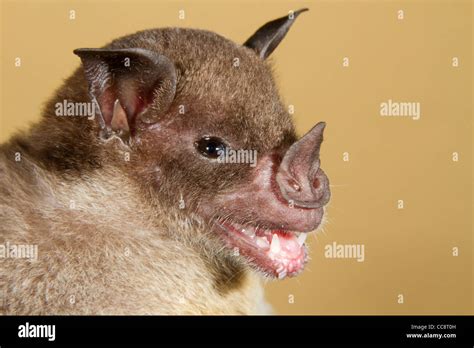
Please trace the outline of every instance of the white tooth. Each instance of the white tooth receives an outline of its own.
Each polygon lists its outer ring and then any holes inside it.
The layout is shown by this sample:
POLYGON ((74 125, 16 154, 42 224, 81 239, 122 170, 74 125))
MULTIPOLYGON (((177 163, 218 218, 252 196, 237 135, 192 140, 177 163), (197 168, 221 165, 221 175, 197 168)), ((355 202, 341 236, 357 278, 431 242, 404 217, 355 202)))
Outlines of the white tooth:
POLYGON ((278 275, 278 279, 282 279, 286 277, 287 273, 287 271, 281 271, 283 272, 279 272, 278 275))
POLYGON ((304 244, 307 237, 307 233, 301 233, 298 237, 298 242, 301 247, 304 244))
POLYGON ((279 238, 277 234, 273 234, 271 243, 270 247, 270 251, 275 254, 280 252, 281 249, 280 244, 279 238))
POLYGON ((255 230, 249 230, 243 229, 240 231, 250 237, 254 237, 255 233, 255 230))
POLYGON ((262 247, 268 247, 269 244, 266 238, 264 237, 257 237, 257 238, 256 242, 257 246, 264 248, 262 247))

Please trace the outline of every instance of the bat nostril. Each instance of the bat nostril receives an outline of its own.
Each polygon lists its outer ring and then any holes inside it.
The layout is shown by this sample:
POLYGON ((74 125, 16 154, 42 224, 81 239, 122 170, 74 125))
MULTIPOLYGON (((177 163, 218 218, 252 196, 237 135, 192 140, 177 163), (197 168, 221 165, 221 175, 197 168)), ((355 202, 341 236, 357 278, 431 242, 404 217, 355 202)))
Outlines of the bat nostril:
POLYGON ((301 191, 301 187, 295 180, 292 179, 288 180, 288 182, 289 185, 294 191, 299 192, 301 191))
POLYGON ((315 189, 319 189, 319 188, 321 185, 321 183, 319 179, 317 178, 315 178, 312 183, 312 185, 314 188, 315 189))

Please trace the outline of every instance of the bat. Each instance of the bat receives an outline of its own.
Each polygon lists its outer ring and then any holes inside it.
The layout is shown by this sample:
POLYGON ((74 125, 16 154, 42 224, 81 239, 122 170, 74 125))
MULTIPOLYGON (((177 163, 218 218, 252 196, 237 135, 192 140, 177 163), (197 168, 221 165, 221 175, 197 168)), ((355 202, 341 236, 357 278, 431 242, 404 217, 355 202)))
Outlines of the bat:
POLYGON ((321 167, 320 153, 325 122, 317 123, 305 136, 297 137, 292 119, 281 100, 267 59, 284 38, 297 17, 308 9, 302 9, 264 24, 243 44, 237 44, 215 33, 198 29, 166 28, 141 31, 115 40, 101 48, 82 48, 74 50, 82 64, 63 84, 46 104, 40 121, 26 132, 17 134, 0 146, 0 283, 4 300, 1 312, 8 314, 253 314, 268 311, 261 284, 262 277, 282 279, 299 275, 307 261, 306 236, 320 225, 330 196, 329 181, 321 167))

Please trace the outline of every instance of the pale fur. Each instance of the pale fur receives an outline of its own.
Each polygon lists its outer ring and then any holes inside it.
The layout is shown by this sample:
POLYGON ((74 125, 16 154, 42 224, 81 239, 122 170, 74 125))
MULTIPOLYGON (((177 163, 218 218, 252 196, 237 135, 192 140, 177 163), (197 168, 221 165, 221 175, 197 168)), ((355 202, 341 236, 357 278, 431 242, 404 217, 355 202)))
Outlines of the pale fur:
POLYGON ((145 203, 128 178, 115 168, 105 168, 82 180, 65 181, 31 163, 7 161, 5 157, 0 157, 0 187, 9 193, 0 197, 0 243, 33 244, 38 245, 38 260, 16 259, 0 259, 0 277, 4 300, 2 310, 4 314, 253 314, 269 310, 263 301, 263 294, 258 276, 246 270, 244 284, 237 290, 223 295, 216 290, 196 243, 190 244, 175 240, 173 236, 188 234, 186 228, 197 228, 184 223, 177 223, 174 217, 164 214, 171 221, 161 221, 162 225, 174 226, 184 230, 169 234, 155 225, 154 211, 145 203), (26 182, 15 170, 16 165, 28 166, 34 179, 34 185, 26 182))

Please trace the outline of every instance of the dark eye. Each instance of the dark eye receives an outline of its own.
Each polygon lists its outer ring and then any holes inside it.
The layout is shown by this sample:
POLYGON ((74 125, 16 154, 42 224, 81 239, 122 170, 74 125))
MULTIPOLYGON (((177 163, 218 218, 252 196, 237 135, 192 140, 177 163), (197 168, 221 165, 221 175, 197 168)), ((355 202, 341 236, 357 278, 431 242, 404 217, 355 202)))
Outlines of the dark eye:
POLYGON ((209 136, 205 136, 195 142, 195 147, 203 156, 214 159, 218 158, 221 153, 225 151, 226 146, 222 139, 215 137, 209 136))

